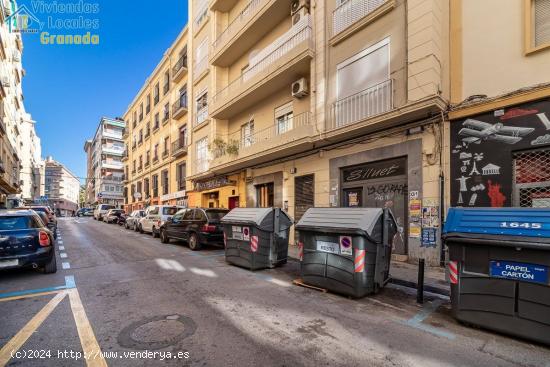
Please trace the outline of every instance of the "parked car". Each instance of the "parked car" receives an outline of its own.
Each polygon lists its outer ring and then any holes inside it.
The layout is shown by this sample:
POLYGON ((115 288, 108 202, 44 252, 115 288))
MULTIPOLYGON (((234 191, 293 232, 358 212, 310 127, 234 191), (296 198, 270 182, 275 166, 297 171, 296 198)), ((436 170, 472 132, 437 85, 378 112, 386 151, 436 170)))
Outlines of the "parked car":
POLYGON ((95 208, 94 213, 94 219, 97 220, 102 220, 104 215, 111 209, 115 209, 115 207, 114 205, 106 204, 100 204, 95 208))
POLYGON ((186 209, 178 211, 175 215, 160 228, 160 234, 161 242, 168 243, 171 239, 186 240, 191 250, 200 250, 204 244, 223 244, 223 227, 220 221, 230 211, 226 209, 202 208, 196 208, 194 209, 186 209))
POLYGON ((48 206, 41 206, 31 205, 33 206, 21 207, 17 209, 24 210, 33 210, 36 212, 40 212, 45 213, 48 217, 49 220, 48 227, 52 232, 54 236, 55 240, 57 237, 57 218, 52 209, 48 206))
POLYGON ((159 233, 158 231, 161 226, 177 212, 184 207, 179 206, 159 205, 154 205, 149 207, 148 207, 143 218, 140 219, 139 224, 139 231, 142 233, 151 233, 154 237, 158 237, 159 233))
POLYGON ((122 209, 111 209, 107 211, 107 212, 103 217, 103 221, 107 223, 118 223, 119 218, 124 212, 124 210, 122 209))
POLYGON ((24 267, 43 268, 45 273, 55 273, 57 269, 54 245, 54 239, 53 234, 45 225, 37 212, 30 210, 2 210, 0 213, 0 269, 6 269, 24 267))
POLYGON ((93 216, 93 209, 91 208, 81 208, 76 212, 76 216, 78 217, 93 216))
POLYGON ((132 229, 137 232, 138 230, 139 232, 139 220, 145 216, 145 210, 134 210, 126 219, 125 224, 125 228, 128 229, 132 229))

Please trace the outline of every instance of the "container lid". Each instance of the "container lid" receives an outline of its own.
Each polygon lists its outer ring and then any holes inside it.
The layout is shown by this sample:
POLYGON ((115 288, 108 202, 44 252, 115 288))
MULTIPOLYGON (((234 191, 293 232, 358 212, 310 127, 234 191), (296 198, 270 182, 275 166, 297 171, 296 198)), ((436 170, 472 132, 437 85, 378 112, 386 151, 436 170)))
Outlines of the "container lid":
POLYGON ((450 208, 444 228, 443 232, 444 238, 500 238, 505 241, 509 240, 511 241, 520 238, 524 241, 532 241, 550 243, 550 209, 542 208, 450 208))
MULTIPOLYGON (((277 208, 271 208, 236 208, 232 210, 222 218, 221 222, 224 224, 231 224, 254 225, 265 231, 273 230, 274 217, 274 213, 277 208)), ((292 225, 293 221, 284 210, 280 210, 279 225, 282 228, 287 228, 292 225)))
MULTIPOLYGON (((321 231, 325 232, 367 235, 373 238, 373 233, 377 228, 377 224, 381 223, 380 219, 383 214, 383 208, 309 208, 302 217, 296 226, 296 230, 321 231)), ((377 230, 381 231, 381 224, 379 229, 377 230)), ((393 220, 393 215, 390 216, 393 220)))

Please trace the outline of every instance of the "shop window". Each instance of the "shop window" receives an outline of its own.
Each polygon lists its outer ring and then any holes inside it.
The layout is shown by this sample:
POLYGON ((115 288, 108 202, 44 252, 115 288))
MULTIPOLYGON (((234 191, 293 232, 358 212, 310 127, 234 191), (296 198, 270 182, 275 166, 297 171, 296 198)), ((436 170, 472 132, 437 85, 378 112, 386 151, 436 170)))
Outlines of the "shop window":
POLYGON ((274 183, 266 183, 268 184, 256 185, 257 199, 257 207, 274 207, 274 183))

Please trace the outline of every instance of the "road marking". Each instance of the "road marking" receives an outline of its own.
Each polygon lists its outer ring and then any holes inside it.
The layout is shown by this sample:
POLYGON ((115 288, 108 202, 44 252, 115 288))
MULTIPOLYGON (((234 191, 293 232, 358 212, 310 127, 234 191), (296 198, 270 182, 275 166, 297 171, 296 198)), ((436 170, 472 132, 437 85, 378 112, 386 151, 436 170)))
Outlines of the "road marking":
POLYGON ((425 307, 417 314, 412 318, 406 321, 405 324, 423 331, 442 337, 452 340, 454 340, 455 336, 453 333, 430 326, 422 323, 426 319, 444 302, 440 300, 436 300, 431 303, 425 307))
POLYGON ((60 258, 67 258, 67 254, 65 253, 60 253, 60 258))
POLYGON ((57 248, 61 251, 64 251, 65 249, 65 247, 64 246, 60 246, 57 248))
POLYGON ((33 297, 37 297, 46 295, 55 294, 61 292, 58 290, 54 290, 56 291, 48 291, 36 293, 29 293, 17 296, 13 296, 4 298, 0 298, 0 302, 4 302, 22 299, 33 297))
POLYGON ((0 350, 0 366, 5 366, 10 361, 12 353, 20 349, 29 338, 38 328, 64 298, 67 293, 65 292, 60 292, 43 308, 0 350))
POLYGON ((98 358, 87 359, 86 362, 88 367, 105 367, 108 365, 102 355, 100 347, 96 339, 92 328, 87 317, 77 289, 74 288, 67 291, 69 295, 70 303, 74 318, 76 323, 77 329, 83 350, 84 354, 90 356, 97 356, 98 358))
POLYGON ((70 269, 70 263, 68 262, 63 262, 62 264, 62 268, 65 269, 70 269))

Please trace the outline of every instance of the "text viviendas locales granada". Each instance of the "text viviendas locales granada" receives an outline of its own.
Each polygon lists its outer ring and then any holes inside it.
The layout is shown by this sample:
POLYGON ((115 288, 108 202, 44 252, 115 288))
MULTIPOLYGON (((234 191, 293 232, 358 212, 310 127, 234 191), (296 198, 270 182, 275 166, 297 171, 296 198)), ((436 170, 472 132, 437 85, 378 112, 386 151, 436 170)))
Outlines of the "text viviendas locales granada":
POLYGON ((44 45, 99 45, 99 35, 95 34, 91 34, 91 32, 87 32, 84 34, 63 34, 65 35, 57 34, 51 34, 45 31, 40 33, 40 43, 44 45))

